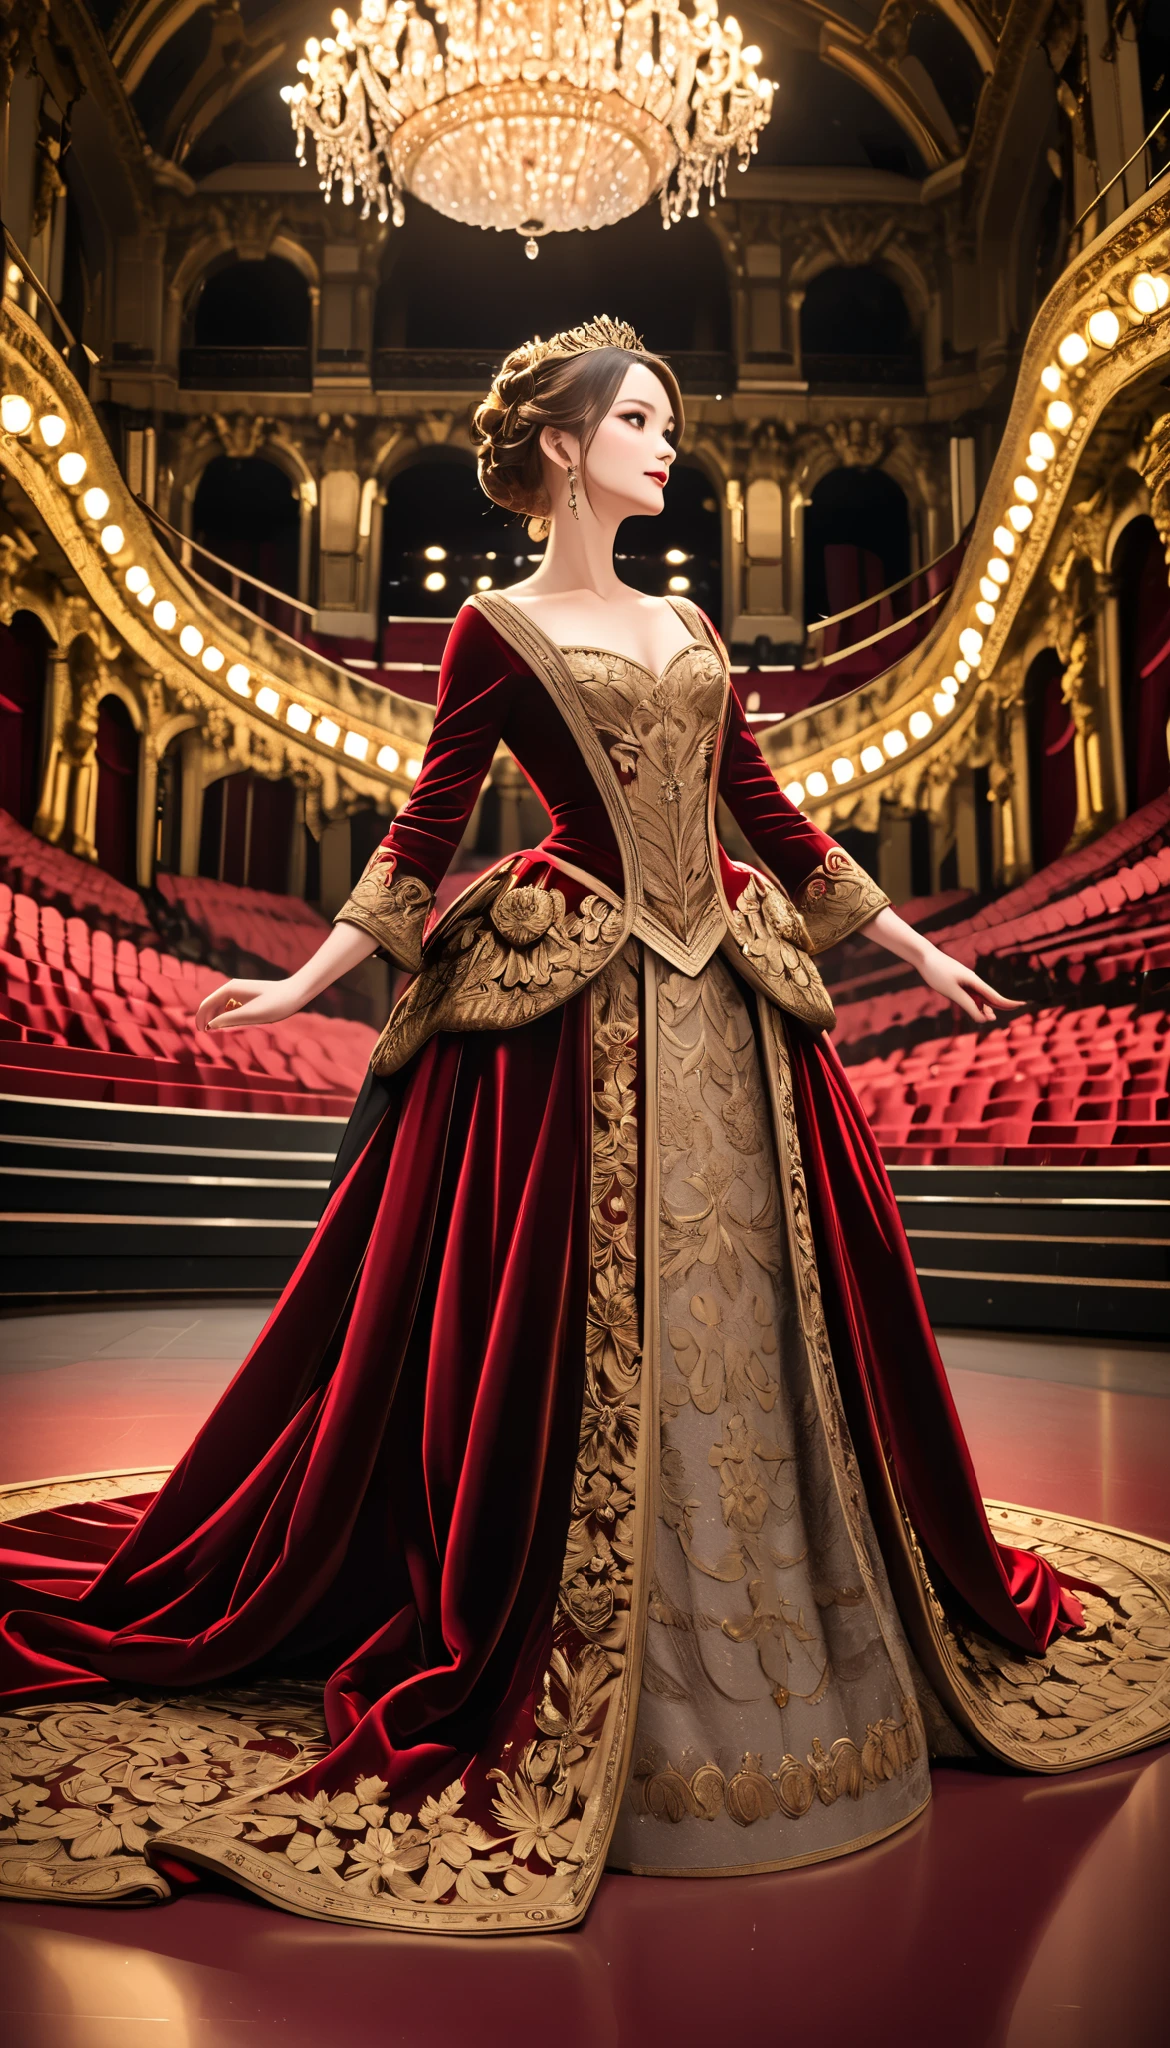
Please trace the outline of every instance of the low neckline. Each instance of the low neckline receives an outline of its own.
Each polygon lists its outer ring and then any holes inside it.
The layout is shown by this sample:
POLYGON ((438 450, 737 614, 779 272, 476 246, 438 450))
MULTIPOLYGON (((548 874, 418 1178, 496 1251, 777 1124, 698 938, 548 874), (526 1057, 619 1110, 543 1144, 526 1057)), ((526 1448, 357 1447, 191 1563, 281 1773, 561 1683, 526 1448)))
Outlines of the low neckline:
MULTIPOLYGON (((661 684, 676 661, 683 655, 697 647, 701 648, 705 643, 694 633, 668 657, 660 670, 656 671, 636 658, 615 649, 580 643, 563 644, 556 641, 526 608, 507 596, 505 591, 495 591, 490 594, 498 600, 503 599, 510 609, 520 614, 543 641, 563 657, 576 653, 581 653, 605 656, 622 662, 646 675, 657 685, 661 684)), ((667 603, 684 624, 688 623, 672 599, 666 598, 667 603)))

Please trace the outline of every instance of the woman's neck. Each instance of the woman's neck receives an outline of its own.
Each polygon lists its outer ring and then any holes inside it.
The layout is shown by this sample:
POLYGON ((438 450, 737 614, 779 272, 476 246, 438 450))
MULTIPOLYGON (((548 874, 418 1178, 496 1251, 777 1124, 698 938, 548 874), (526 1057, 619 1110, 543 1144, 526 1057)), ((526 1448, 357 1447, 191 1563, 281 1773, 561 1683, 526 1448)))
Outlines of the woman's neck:
POLYGON ((525 580, 524 588, 535 596, 553 596, 570 593, 590 593, 603 600, 611 600, 630 590, 618 576, 613 562, 617 525, 599 519, 588 505, 582 503, 577 521, 563 509, 554 515, 544 557, 532 576, 525 580))

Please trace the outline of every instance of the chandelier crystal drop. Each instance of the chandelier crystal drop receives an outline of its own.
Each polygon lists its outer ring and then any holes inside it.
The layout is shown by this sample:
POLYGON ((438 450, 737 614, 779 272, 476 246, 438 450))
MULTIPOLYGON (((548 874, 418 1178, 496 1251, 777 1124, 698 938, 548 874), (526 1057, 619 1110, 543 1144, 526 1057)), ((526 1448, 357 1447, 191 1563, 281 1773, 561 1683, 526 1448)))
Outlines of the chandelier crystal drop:
POLYGON ((758 75, 759 49, 747 46, 735 18, 718 19, 715 0, 690 0, 691 13, 661 0, 363 0, 356 20, 339 8, 332 13, 333 35, 308 41, 299 83, 284 87, 302 163, 312 137, 321 188, 328 199, 336 183, 347 206, 361 194, 362 210, 401 225, 406 191, 455 221, 524 235, 531 255, 544 234, 611 226, 659 193, 664 227, 697 213, 701 194, 723 195, 730 156, 745 170, 771 112, 774 84, 758 75))

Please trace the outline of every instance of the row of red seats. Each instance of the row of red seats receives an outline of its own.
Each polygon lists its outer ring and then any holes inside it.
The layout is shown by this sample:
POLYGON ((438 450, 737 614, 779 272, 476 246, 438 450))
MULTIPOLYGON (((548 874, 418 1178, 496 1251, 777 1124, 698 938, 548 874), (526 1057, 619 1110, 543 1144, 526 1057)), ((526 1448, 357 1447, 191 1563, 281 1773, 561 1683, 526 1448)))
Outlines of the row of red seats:
POLYGON ((852 1065, 849 1074, 890 1163, 1035 1163, 1042 1154, 1057 1163, 1170 1163, 1170 1012, 1164 1009, 1137 1012, 1129 1003, 1110 1010, 1100 1004, 1083 1010, 1047 1009, 1021 1016, 991 1031, 939 1037, 852 1065))
POLYGON ((147 907, 138 893, 102 870, 46 843, 21 825, 10 813, 0 808, 0 876, 9 886, 43 902, 62 905, 130 932, 149 932, 151 928, 147 907))
MULTIPOLYGON (((35 1048, 69 1048, 76 1057, 69 1071, 106 1073, 105 1061, 126 1059, 138 1064, 124 1078, 181 1087, 192 1102, 210 1089, 233 1094, 238 1107, 285 1108, 292 1113, 340 1113, 348 1109, 363 1079, 375 1033, 357 1021, 305 1013, 278 1025, 205 1037, 193 1028, 198 1001, 223 979, 214 970, 111 935, 0 885, 0 1020, 5 1024, 3 1056, 10 1065, 14 1045, 24 1048, 16 1064, 24 1073, 36 1070, 35 1048)), ((62 1071, 59 1059, 44 1061, 46 1073, 62 1071)))
POLYGON ((160 873, 156 882, 161 895, 219 952, 244 951, 286 973, 300 967, 319 946, 329 928, 327 921, 301 898, 243 888, 202 877, 183 877, 160 873))

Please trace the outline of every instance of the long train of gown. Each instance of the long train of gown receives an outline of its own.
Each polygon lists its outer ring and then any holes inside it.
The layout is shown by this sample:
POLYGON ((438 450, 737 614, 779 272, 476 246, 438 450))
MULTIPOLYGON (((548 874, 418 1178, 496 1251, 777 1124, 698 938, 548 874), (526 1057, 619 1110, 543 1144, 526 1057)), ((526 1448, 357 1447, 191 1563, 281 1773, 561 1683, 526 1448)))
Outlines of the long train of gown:
POLYGON ((366 1087, 339 1163, 339 1183, 310 1249, 236 1379, 158 1496, 117 1501, 118 1482, 13 1495, 0 1564, 18 1603, 0 1637, 0 1683, 14 1702, 2 1726, 10 1819, 0 1831, 0 1884, 24 1896, 149 1898, 207 1865, 293 1912, 463 1934, 539 1930, 581 1918, 605 1862, 664 1873, 778 1868, 859 1848, 911 1820, 928 1798, 927 1750, 983 1745, 1008 1762, 1059 1771, 1156 1739, 1169 1729, 1166 1553, 1157 1546, 1022 1511, 996 1510, 1009 1551, 987 1537, 888 1183, 841 1069, 823 1041, 758 1000, 721 959, 688 978, 634 942, 580 997, 519 1031, 435 1037, 402 1075, 366 1087), (1037 1657, 1015 1621, 1006 1575, 1024 1587, 1036 1553, 1090 1584, 1084 1629, 1037 1657), (976 1602, 1004 1618, 1001 1636, 963 1625, 976 1602), (925 1557, 916 1529, 952 1546, 925 1557))

